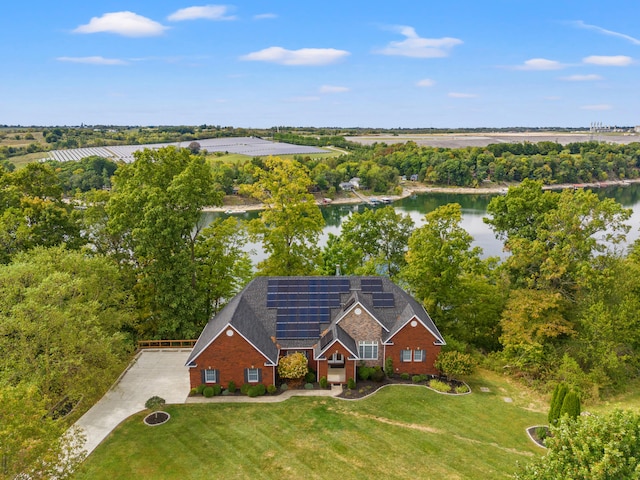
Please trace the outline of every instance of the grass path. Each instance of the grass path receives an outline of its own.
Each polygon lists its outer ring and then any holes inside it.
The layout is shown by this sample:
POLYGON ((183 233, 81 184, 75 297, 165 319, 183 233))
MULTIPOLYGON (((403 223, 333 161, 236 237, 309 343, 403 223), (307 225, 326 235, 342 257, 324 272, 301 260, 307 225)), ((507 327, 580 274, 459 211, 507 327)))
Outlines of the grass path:
POLYGON ((134 478, 197 479, 213 475, 228 479, 261 478, 271 479, 336 478, 343 480, 367 478, 403 479, 411 478, 484 479, 509 478, 518 461, 527 461, 542 452, 526 437, 525 428, 545 421, 544 403, 534 395, 520 390, 494 374, 484 372, 469 381, 475 393, 463 396, 445 396, 421 387, 397 386, 384 389, 361 401, 348 401, 327 397, 294 398, 279 404, 229 403, 175 405, 166 407, 172 419, 162 426, 146 427, 142 421, 144 414, 134 416, 120 426, 86 461, 76 478, 113 480, 134 478), (485 393, 479 391, 480 386, 490 389, 485 393))

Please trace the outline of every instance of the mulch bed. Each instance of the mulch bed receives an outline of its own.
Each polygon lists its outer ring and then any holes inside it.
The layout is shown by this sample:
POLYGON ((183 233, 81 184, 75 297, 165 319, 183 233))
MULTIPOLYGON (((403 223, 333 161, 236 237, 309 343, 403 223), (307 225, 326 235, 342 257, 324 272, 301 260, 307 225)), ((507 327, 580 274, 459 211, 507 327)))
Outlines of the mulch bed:
POLYGON ((168 413, 161 411, 151 413, 144 418, 144 423, 150 426, 163 424, 169 420, 170 416, 168 413))
MULTIPOLYGON (((386 378, 380 382, 376 382, 369 380, 364 381, 360 380, 356 383, 356 388, 351 390, 350 390, 345 387, 342 393, 338 396, 339 398, 354 399, 360 399, 372 394, 385 385, 419 385, 428 386, 428 380, 415 383, 411 380, 404 380, 398 377, 393 378, 386 378)), ((448 381, 446 378, 433 377, 438 380, 449 384, 451 388, 448 393, 456 394, 455 388, 464 384, 462 382, 455 380, 448 381)))

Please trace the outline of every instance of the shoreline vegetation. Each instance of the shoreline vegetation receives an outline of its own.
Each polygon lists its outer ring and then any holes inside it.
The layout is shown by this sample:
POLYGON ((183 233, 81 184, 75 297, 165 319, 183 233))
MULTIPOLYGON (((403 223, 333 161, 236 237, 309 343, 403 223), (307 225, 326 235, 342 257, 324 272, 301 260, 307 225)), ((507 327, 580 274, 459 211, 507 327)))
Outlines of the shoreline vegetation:
MULTIPOLYGON (((472 195, 486 195, 505 194, 510 186, 516 186, 517 184, 509 185, 505 184, 499 185, 494 184, 486 186, 474 187, 444 186, 429 186, 416 182, 406 182, 400 195, 378 195, 348 192, 342 193, 340 197, 328 201, 316 195, 316 202, 319 206, 332 205, 354 205, 366 203, 368 199, 375 198, 379 200, 383 198, 390 203, 409 197, 414 194, 437 193, 446 193, 472 195)), ((618 186, 627 186, 633 183, 640 183, 640 178, 634 179, 618 180, 573 184, 566 184, 544 185, 543 190, 556 190, 590 188, 602 188, 618 186)), ((263 203, 252 203, 232 204, 227 200, 238 195, 226 196, 222 206, 209 206, 203 208, 203 212, 243 213, 247 211, 259 211, 265 208, 263 203)), ((238 197, 248 201, 252 200, 247 197, 238 197)))

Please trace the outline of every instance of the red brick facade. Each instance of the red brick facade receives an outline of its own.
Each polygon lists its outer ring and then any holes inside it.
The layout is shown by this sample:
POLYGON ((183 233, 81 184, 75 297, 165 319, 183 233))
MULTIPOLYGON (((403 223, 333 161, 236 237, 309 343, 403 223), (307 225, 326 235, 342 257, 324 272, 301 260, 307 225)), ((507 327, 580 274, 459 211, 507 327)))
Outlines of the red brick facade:
POLYGON ((238 388, 245 383, 244 376, 245 368, 261 368, 262 384, 269 385, 274 383, 275 367, 265 366, 268 360, 231 327, 226 327, 216 339, 197 357, 197 366, 189 368, 191 389, 203 383, 202 374, 202 369, 213 369, 218 370, 220 375, 218 382, 224 389, 232 379, 238 388), (228 335, 229 330, 234 334, 228 335))
POLYGON ((327 361, 334 353, 341 353, 344 359, 344 366, 345 372, 343 380, 340 382, 333 381, 330 383, 347 383, 350 377, 357 381, 356 372, 356 360, 349 360, 352 355, 341 343, 335 342, 326 352, 323 360, 317 360, 317 367, 314 367, 317 371, 318 380, 323 377, 330 379, 329 373, 331 369, 327 361))
POLYGON ((439 373, 433 365, 441 349, 441 345, 434 345, 436 339, 421 322, 415 320, 408 323, 389 340, 394 345, 386 345, 385 350, 385 355, 392 358, 395 373, 424 374, 436 375, 439 373), (425 360, 420 362, 413 361, 413 355, 415 350, 425 350, 425 360), (411 350, 412 354, 412 362, 401 362, 401 350, 411 350))

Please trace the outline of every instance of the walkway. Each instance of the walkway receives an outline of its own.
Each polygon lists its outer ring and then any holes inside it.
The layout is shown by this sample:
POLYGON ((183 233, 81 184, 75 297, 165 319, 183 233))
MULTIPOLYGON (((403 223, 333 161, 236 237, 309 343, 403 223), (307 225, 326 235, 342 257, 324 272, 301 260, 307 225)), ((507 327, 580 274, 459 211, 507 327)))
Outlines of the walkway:
POLYGON ((89 455, 108 435, 113 429, 130 416, 145 409, 145 402, 151 397, 155 395, 165 399, 166 403, 184 403, 190 390, 188 371, 185 364, 191 349, 144 350, 134 359, 128 368, 105 396, 80 418, 75 425, 81 428, 86 437, 85 449, 89 455))

